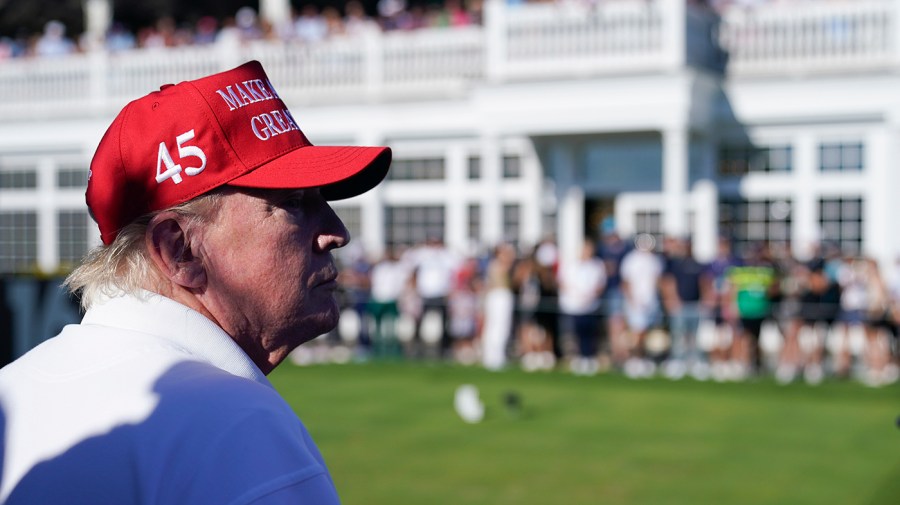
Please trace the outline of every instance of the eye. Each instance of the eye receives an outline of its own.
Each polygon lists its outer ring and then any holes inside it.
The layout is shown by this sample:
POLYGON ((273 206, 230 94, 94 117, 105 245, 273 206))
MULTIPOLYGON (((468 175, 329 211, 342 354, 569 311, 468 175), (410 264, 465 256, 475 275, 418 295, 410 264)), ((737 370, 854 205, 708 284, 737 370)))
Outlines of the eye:
POLYGON ((292 197, 287 199, 282 202, 282 206, 289 209, 300 209, 303 205, 303 199, 300 197, 292 197))
POLYGON ((308 199, 306 193, 303 191, 296 191, 284 196, 286 197, 280 201, 280 206, 286 209, 294 210, 303 208, 307 203, 308 199))

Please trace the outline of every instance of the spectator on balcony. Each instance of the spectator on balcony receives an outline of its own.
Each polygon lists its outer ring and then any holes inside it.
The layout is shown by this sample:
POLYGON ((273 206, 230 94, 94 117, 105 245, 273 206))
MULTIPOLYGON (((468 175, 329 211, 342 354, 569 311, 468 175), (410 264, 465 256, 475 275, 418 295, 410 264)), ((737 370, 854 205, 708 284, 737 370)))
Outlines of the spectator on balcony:
POLYGON ((322 11, 322 16, 325 22, 327 33, 327 37, 339 37, 346 34, 346 27, 339 11, 335 6, 326 6, 322 11))
POLYGON ((229 17, 224 20, 215 40, 217 44, 228 47, 237 47, 250 42, 262 39, 264 35, 263 28, 259 21, 255 10, 250 7, 243 7, 236 12, 235 17, 229 17))
POLYGON ((140 31, 138 36, 139 44, 142 48, 153 49, 157 49, 187 46, 194 43, 194 36, 192 32, 186 28, 177 26, 174 19, 170 17, 164 17, 159 19, 153 27, 148 27, 140 31))
POLYGON ((204 16, 199 19, 196 24, 193 37, 194 44, 201 45, 206 45, 215 43, 217 34, 219 29, 219 23, 213 16, 204 16))
POLYGON ((460 0, 445 0, 442 8, 438 8, 436 5, 432 5, 429 15, 429 26, 434 27, 455 27, 468 26, 472 24, 472 20, 470 14, 463 6, 460 0))
POLYGON ((16 57, 17 57, 16 45, 14 40, 5 36, 0 39, 0 62, 16 57))
POLYGON ((378 0, 377 5, 377 10, 381 26, 384 31, 389 31, 399 29, 398 22, 399 18, 407 12, 407 5, 406 0, 378 0))
POLYGON ((112 53, 118 53, 131 50, 137 46, 137 41, 133 35, 122 23, 114 22, 107 33, 105 44, 108 51, 112 53))
POLYGON ((323 40, 328 36, 329 28, 325 19, 320 13, 318 7, 314 4, 305 4, 302 9, 300 15, 294 23, 294 34, 300 41, 308 43, 315 43, 323 40))
POLYGON ((368 16, 362 4, 357 0, 352 0, 345 5, 344 30, 347 35, 353 37, 357 37, 377 28, 377 24, 368 16))
POLYGON ((55 57, 64 56, 76 52, 76 45, 70 38, 66 37, 66 28, 64 24, 55 20, 46 22, 43 33, 38 39, 34 47, 35 55, 43 57, 55 57))

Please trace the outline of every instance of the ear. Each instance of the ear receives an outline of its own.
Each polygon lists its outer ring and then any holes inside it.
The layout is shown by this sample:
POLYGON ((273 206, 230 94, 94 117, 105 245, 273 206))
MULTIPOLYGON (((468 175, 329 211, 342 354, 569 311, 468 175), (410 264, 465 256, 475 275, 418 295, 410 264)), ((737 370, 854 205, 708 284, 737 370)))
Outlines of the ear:
POLYGON ((148 225, 145 237, 146 245, 152 260, 160 274, 173 284, 190 290, 202 288, 206 283, 206 272, 200 257, 194 254, 183 223, 183 218, 174 212, 163 212, 153 217, 148 225))

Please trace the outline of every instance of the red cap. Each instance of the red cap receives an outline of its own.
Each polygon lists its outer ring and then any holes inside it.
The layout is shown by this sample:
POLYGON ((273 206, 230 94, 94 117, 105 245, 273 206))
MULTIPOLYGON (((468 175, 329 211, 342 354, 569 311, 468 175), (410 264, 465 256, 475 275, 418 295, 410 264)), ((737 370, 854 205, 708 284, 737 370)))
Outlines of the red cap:
POLYGON ((102 139, 91 163, 86 199, 89 210, 98 224, 104 244, 111 244, 122 228, 144 214, 177 205, 224 185, 259 188, 296 188, 319 187, 327 200, 348 198, 368 191, 385 177, 391 160, 391 151, 388 147, 313 146, 299 128, 298 124, 272 86, 259 62, 251 61, 232 70, 175 85, 163 85, 160 90, 129 103, 118 115, 102 139))

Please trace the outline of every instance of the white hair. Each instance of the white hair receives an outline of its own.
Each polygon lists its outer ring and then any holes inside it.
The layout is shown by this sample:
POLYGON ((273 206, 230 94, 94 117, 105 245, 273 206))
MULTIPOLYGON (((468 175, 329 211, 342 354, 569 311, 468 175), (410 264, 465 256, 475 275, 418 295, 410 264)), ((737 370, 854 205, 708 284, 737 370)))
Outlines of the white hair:
MULTIPOLYGON (((85 310, 102 299, 123 294, 139 296, 142 290, 158 292, 163 288, 163 279, 154 266, 146 246, 145 237, 148 225, 154 216, 164 211, 157 211, 143 216, 121 229, 112 243, 108 245, 102 245, 88 252, 81 262, 66 279, 64 284, 71 293, 80 297, 81 306, 85 310)), ((209 221, 212 211, 219 203, 223 193, 220 189, 165 210, 174 212, 186 219, 186 226, 190 228, 209 221)))

